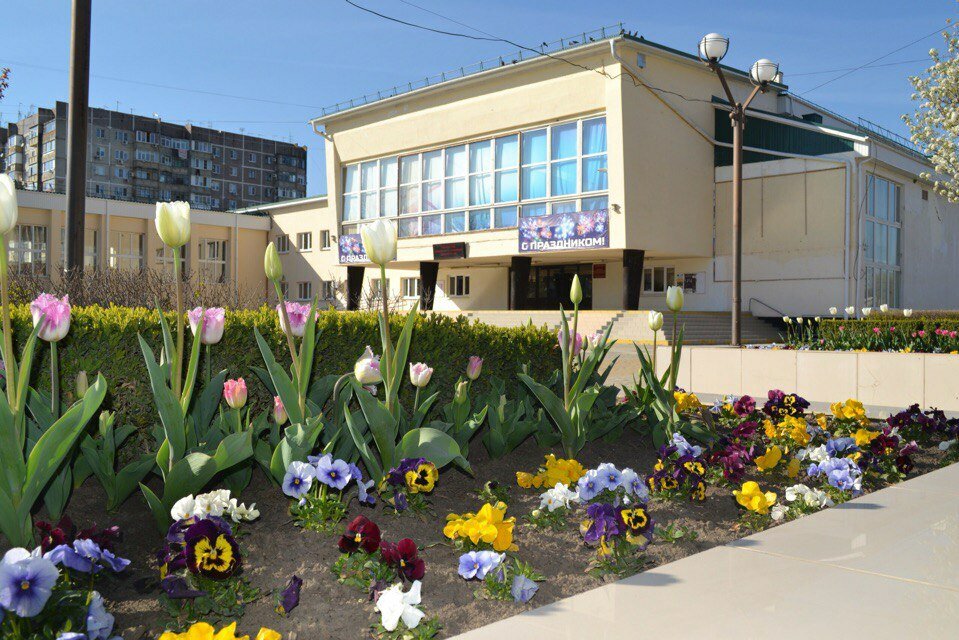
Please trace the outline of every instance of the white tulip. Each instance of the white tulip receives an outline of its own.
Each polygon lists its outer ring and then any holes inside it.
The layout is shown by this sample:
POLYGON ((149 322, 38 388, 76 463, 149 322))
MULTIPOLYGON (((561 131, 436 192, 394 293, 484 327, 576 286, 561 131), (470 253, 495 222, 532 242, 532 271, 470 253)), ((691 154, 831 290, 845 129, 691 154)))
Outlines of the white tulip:
POLYGON ((889 307, 888 304, 881 304, 879 308, 880 312, 884 313, 888 312, 889 307))
POLYGON ((787 325, 792 323, 792 319, 788 316, 783 316, 782 318, 783 322, 787 324, 787 325))
POLYGON ((664 318, 662 313, 654 310, 650 310, 648 316, 648 324, 650 329, 655 332, 660 330, 663 326, 664 318))
POLYGON ((903 309, 903 316, 906 317, 911 317, 913 314, 913 310, 911 309, 903 309))
POLYGON ((16 190, 13 180, 6 173, 0 173, 0 236, 4 235, 13 229, 17 223, 18 213, 16 190))
POLYGON ((397 229, 393 223, 384 219, 380 219, 372 223, 364 226, 360 230, 365 252, 369 260, 374 263, 383 266, 396 258, 397 246, 397 229))
POLYGON ((801 316, 797 316, 796 320, 799 325, 803 324, 804 320, 805 319, 801 316))
POLYGON ((163 243, 172 248, 178 248, 190 241, 190 206, 188 202, 179 201, 177 202, 157 202, 155 222, 157 231, 163 243))
POLYGON ((666 303, 668 308, 675 313, 682 310, 684 303, 684 296, 682 288, 678 286, 671 286, 667 288, 666 297, 666 303))
POLYGON ((422 388, 428 385, 434 370, 424 363, 409 363, 409 373, 411 382, 415 387, 422 388))
POLYGON ((380 361, 379 357, 374 355, 371 348, 367 346, 361 358, 355 363, 354 370, 354 375, 361 385, 365 385, 376 384, 382 381, 382 376, 380 370, 380 361))
POLYGON ((815 322, 820 323, 822 319, 821 316, 817 316, 814 318, 815 322))
POLYGON ((853 306, 849 306, 844 309, 846 315, 851 316, 855 314, 855 307, 853 306))
POLYGON ((839 312, 838 311, 837 307, 830 307, 829 310, 830 315, 835 315, 839 312))
POLYGON ((862 313, 864 317, 868 317, 872 312, 872 308, 870 307, 866 307, 862 308, 862 313))

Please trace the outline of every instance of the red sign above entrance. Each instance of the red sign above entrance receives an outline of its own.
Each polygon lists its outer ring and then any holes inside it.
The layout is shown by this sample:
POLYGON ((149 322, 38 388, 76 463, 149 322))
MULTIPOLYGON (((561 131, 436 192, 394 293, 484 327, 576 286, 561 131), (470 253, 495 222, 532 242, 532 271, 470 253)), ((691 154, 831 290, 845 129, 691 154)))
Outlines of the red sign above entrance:
POLYGON ((454 242, 450 243, 441 243, 433 245, 433 260, 452 259, 462 259, 467 257, 467 243, 463 242, 454 242))
POLYGON ((592 265, 592 277, 595 279, 602 279, 606 278, 606 263, 596 263, 592 265))

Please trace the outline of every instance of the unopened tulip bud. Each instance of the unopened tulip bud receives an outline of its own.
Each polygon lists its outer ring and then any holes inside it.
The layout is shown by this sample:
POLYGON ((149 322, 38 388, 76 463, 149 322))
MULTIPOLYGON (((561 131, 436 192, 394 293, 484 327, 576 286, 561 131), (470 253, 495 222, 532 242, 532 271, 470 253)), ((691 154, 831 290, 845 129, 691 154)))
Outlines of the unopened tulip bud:
POLYGON ((682 310, 684 303, 684 294, 682 288, 678 286, 671 286, 667 288, 666 299, 667 306, 672 312, 677 313, 682 310))
POLYGON ((570 299, 574 306, 578 306, 581 302, 583 298, 583 291, 578 274, 575 274, 572 282, 570 292, 570 299))
POLYGON ((651 310, 648 315, 648 324, 650 329, 655 332, 660 330, 663 326, 664 318, 662 313, 654 310, 651 310))
POLYGON ((76 396, 78 399, 82 399, 86 393, 89 387, 88 377, 86 371, 82 370, 77 373, 75 384, 76 396))
POLYGON ((264 271, 267 278, 273 282, 279 282, 283 276, 283 271, 282 264, 280 260, 278 252, 274 243, 270 242, 265 252, 264 259, 264 271))
POLYGON ((188 202, 178 201, 180 202, 157 202, 155 223, 158 234, 164 244, 172 248, 178 248, 189 242, 191 233, 190 222, 190 206, 188 202))
POLYGON ((274 405, 273 414, 275 422, 279 427, 285 424, 288 419, 288 415, 284 405, 280 396, 274 396, 274 405))
POLYGON ((247 398, 247 389, 245 380, 242 378, 227 380, 224 384, 224 390, 223 392, 224 398, 229 406, 234 409, 240 409, 246 404, 247 398))

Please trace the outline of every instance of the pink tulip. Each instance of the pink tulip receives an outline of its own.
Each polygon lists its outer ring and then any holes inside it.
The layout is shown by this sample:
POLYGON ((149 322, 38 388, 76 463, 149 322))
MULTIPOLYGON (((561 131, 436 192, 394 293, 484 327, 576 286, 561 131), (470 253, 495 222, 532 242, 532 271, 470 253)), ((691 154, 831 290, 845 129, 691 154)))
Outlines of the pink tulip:
POLYGON ((921 330, 917 332, 920 337, 925 337, 925 330, 921 330))
POLYGON ((283 402, 279 396, 274 396, 274 404, 273 415, 277 425, 284 425, 288 419, 288 415, 285 409, 283 402))
POLYGON ((234 409, 240 409, 246 404, 247 398, 247 387, 243 378, 227 380, 224 384, 224 388, 223 392, 224 398, 229 406, 234 409))
MULTIPOLYGON (((306 325, 311 307, 310 305, 293 302, 286 302, 286 310, 289 317, 290 325, 290 331, 294 337, 302 337, 305 332, 306 325)), ((279 304, 276 308, 279 318, 281 329, 285 332, 287 329, 279 304)))
POLYGON ((467 378, 475 381, 480 376, 483 364, 483 359, 477 356, 470 356, 466 371, 467 378))
POLYGON ((216 344, 221 341, 224 332, 225 316, 225 311, 223 308, 215 307, 204 309, 201 307, 197 307, 187 313, 191 330, 195 336, 202 317, 203 323, 202 333, 200 339, 201 344, 208 345, 216 344))
POLYGON ((422 388, 426 386, 429 382, 433 373, 433 369, 424 363, 412 363, 409 365, 410 371, 410 378, 411 382, 415 387, 422 388))
POLYGON ((38 334, 41 339, 50 342, 56 342, 65 337, 69 330, 71 319, 71 308, 68 295, 63 297, 62 300, 51 294, 41 293, 29 306, 35 327, 43 317, 43 323, 38 334))
MULTIPOLYGON (((577 332, 573 341, 574 346, 572 351, 577 354, 583 347, 583 338, 581 334, 577 332)), ((568 345, 568 337, 563 335, 562 329, 557 330, 557 341, 561 348, 562 348, 568 345)), ((572 330, 571 328, 568 335, 572 335, 572 330)))
POLYGON ((873 332, 877 334, 880 333, 880 328, 878 327, 874 327, 873 330, 873 332))

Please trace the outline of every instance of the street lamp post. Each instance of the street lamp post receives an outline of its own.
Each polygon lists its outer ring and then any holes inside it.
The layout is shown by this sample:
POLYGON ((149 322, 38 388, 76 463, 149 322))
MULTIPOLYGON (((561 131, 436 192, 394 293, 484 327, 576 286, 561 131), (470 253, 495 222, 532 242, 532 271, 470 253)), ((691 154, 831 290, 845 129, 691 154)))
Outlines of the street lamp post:
POLYGON ((750 75, 754 88, 745 101, 740 102, 733 96, 720 63, 728 51, 729 39, 719 34, 711 33, 703 37, 699 44, 699 56, 718 76, 731 107, 730 116, 733 134, 732 195, 732 281, 731 304, 731 346, 741 346, 741 288, 742 234, 741 230, 742 206, 743 133, 746 119, 745 114, 747 108, 758 93, 766 91, 770 82, 775 81, 779 73, 778 64, 766 59, 760 59, 751 66, 750 75))

